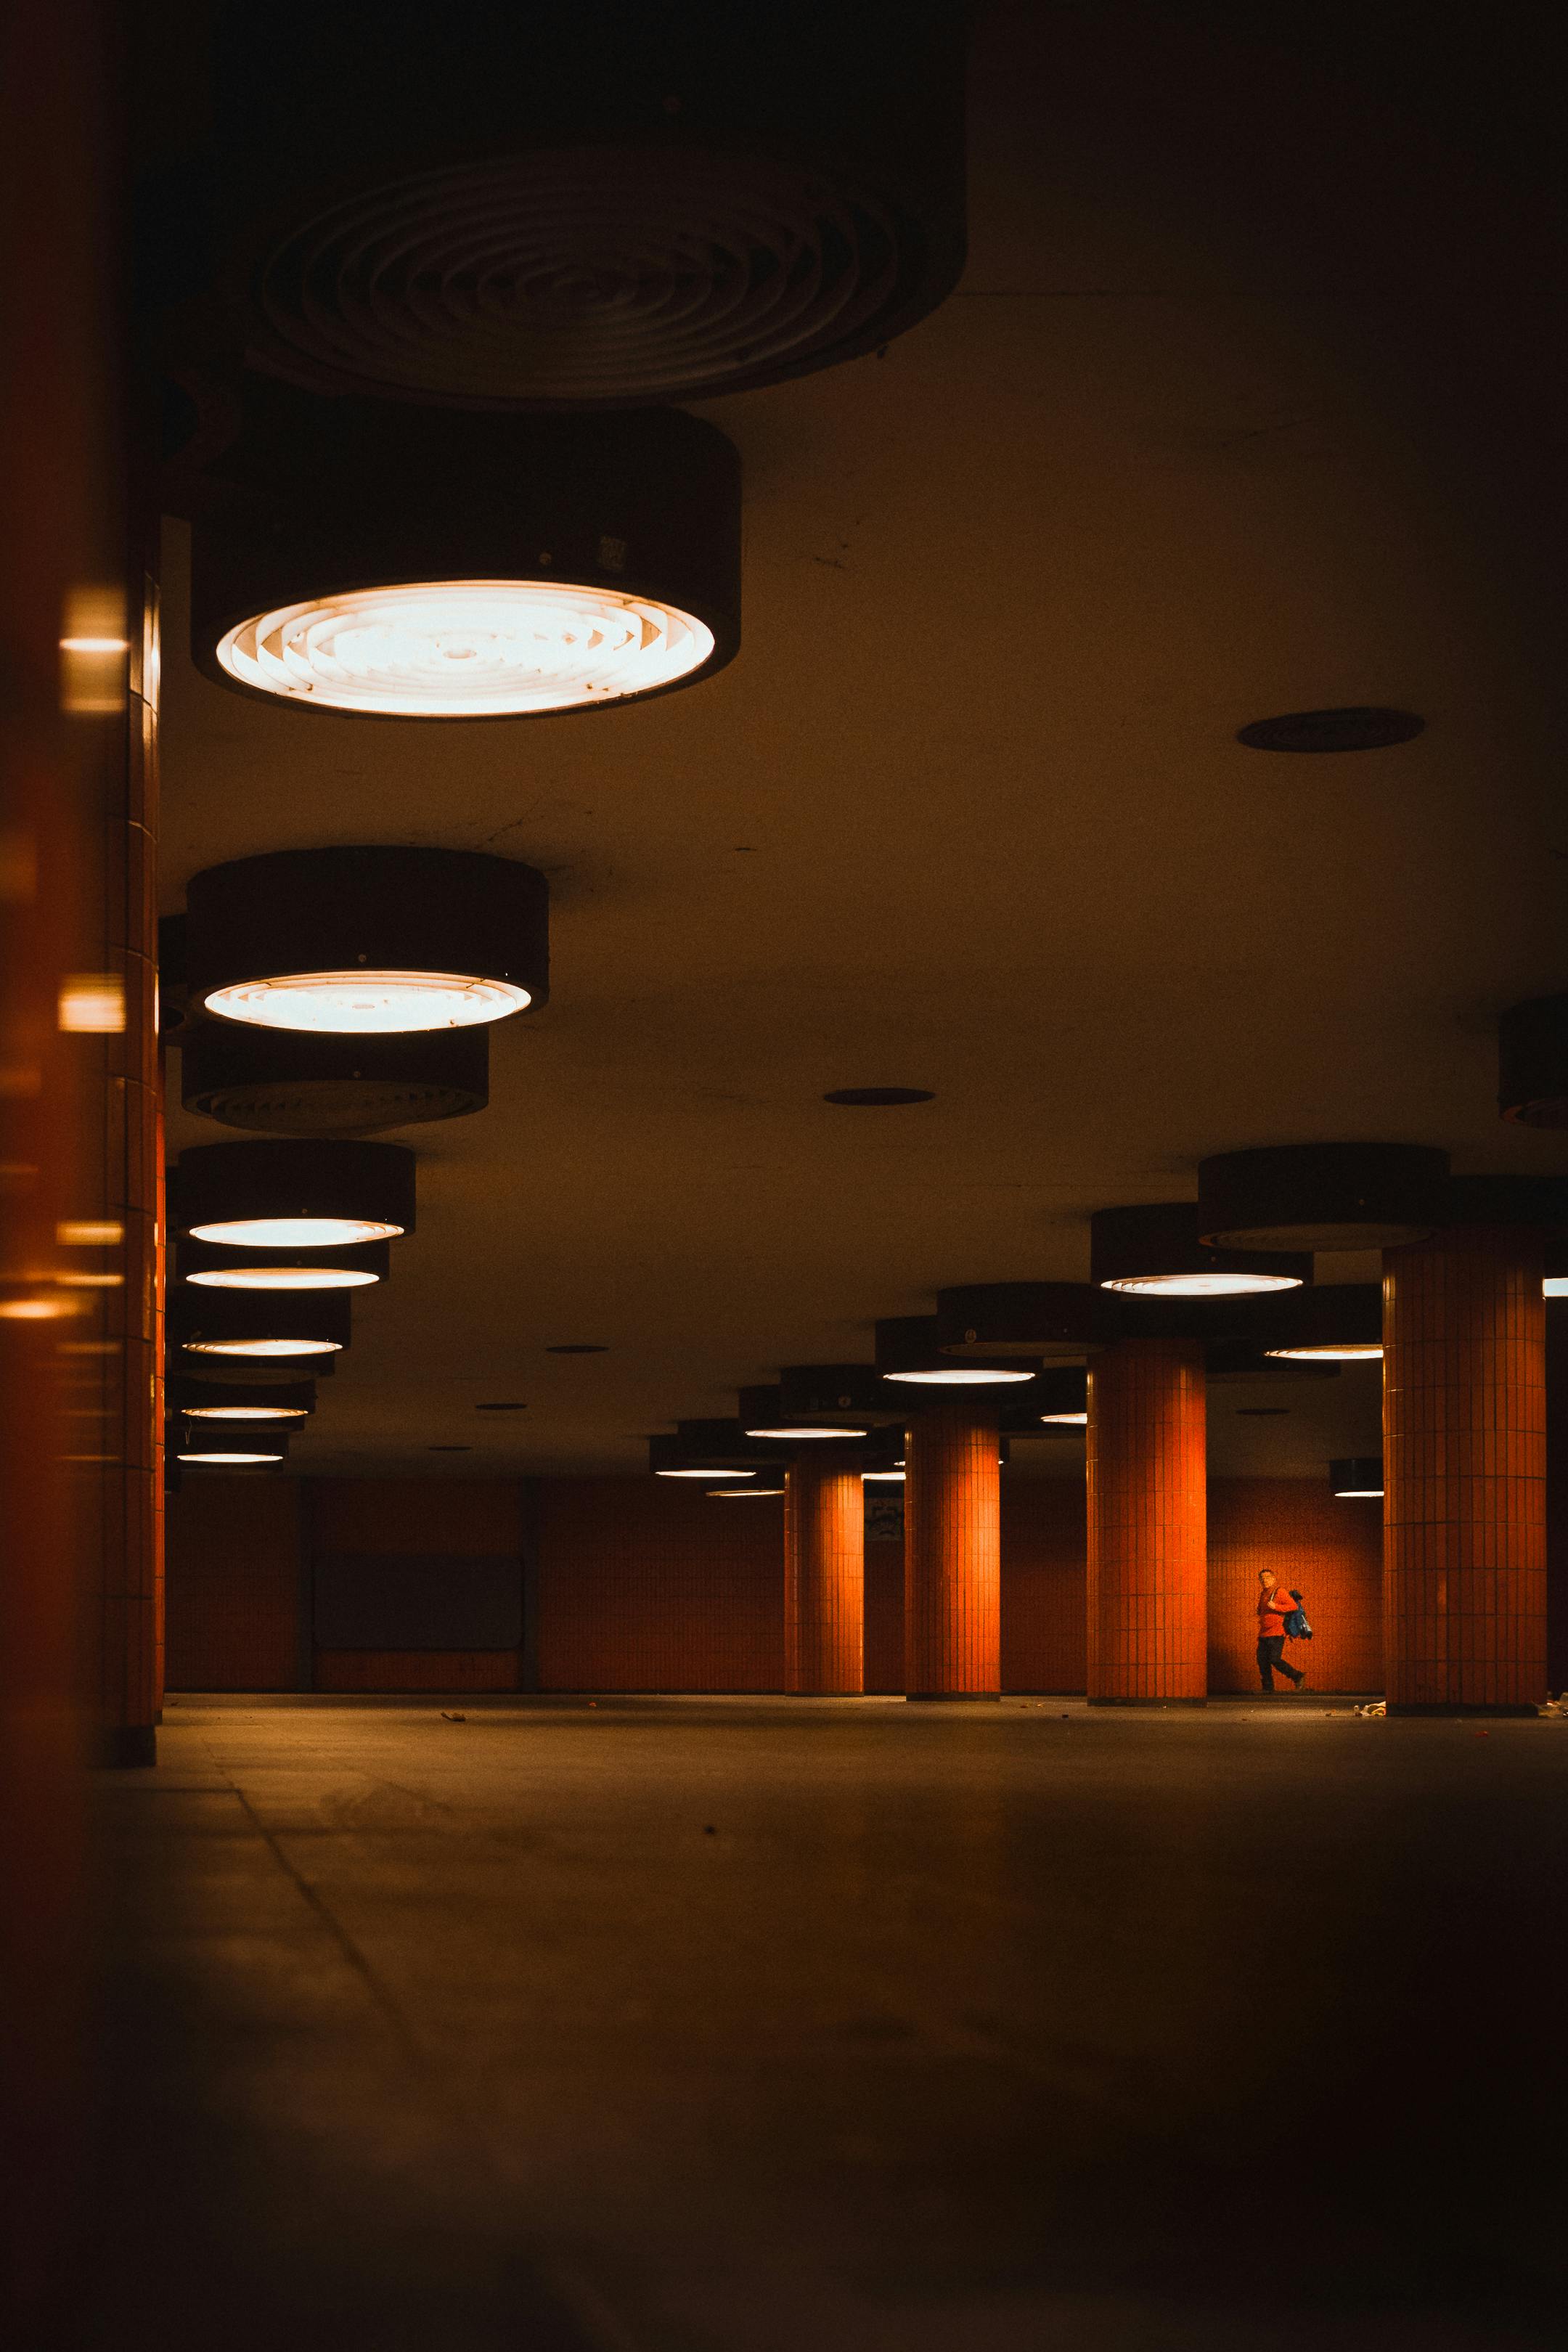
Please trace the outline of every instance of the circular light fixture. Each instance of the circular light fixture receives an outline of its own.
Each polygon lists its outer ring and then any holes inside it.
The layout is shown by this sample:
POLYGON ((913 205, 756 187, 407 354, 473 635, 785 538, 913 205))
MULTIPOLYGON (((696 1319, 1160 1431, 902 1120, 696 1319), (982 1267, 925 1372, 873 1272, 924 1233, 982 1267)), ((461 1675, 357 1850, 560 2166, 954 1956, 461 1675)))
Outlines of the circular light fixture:
POLYGON ((198 1289, 182 1286, 169 1299, 171 1341, 194 1355, 273 1360, 332 1355, 349 1345, 352 1328, 350 1300, 344 1292, 258 1292, 198 1289))
POLYGON ((1098 1303, 1092 1285, 1067 1282, 977 1284, 946 1288, 937 1293, 938 1343, 943 1354, 970 1359, 1033 1357, 1061 1362, 1082 1361, 1096 1343, 1095 1316, 1098 1303))
POLYGON ((205 1288, 274 1291, 347 1290, 370 1286, 385 1278, 390 1270, 390 1244, 384 1240, 327 1249, 272 1248, 238 1251, 231 1245, 186 1238, 176 1244, 174 1280, 205 1288))
POLYGON ((1568 1128, 1568 993, 1529 1000, 1502 1013, 1499 1026, 1500 1070, 1499 1108, 1505 1119, 1552 1131, 1568 1128))
POLYGON ((1332 1460, 1330 1465, 1331 1489, 1335 1497, 1343 1499, 1381 1498, 1384 1492, 1384 1463, 1381 1457, 1344 1457, 1332 1460))
POLYGON ((752 1479, 762 1463, 777 1470, 784 1448, 748 1438, 737 1419, 695 1419, 678 1422, 674 1434, 649 1438, 649 1468, 658 1476, 752 1479))
POLYGON ((1093 1286, 1126 1295, 1158 1299, 1215 1299, 1294 1289, 1311 1278, 1310 1257, 1289 1259, 1232 1249, 1210 1249, 1200 1239, 1197 1205, 1175 1202, 1111 1208, 1096 1212, 1090 1219, 1090 1280, 1093 1286))
POLYGON ((247 1385, 178 1379, 170 1382, 171 1406, 188 1420, 207 1423, 277 1423, 306 1419, 315 1411, 315 1386, 310 1381, 247 1385))
POLYGON ((183 1152, 174 1172, 173 1206, 177 1229, 195 1238, 243 1250, 328 1249, 400 1235, 412 1230, 415 1223, 415 1158, 405 1147, 376 1142, 311 1139, 241 1142, 199 1146, 183 1152))
POLYGON ((675 1478, 698 1478, 710 1480, 720 1474, 738 1478, 751 1478, 757 1475, 753 1470, 724 1470, 722 1465, 711 1465, 708 1467, 697 1467, 687 1465, 655 1465, 655 1475, 675 1478))
POLYGON ((837 1107, 866 1108, 885 1108, 900 1107, 928 1102, 936 1098, 933 1090, 897 1087, 870 1087, 837 1089, 824 1094, 823 1102, 837 1107))
POLYGON ((186 1109, 245 1131, 298 1136, 360 1136, 414 1124, 471 1115, 486 1108, 489 1098, 489 1037, 486 1029, 446 1030, 411 1036, 320 1036, 205 1019, 188 1027, 180 1037, 182 1096, 186 1109))
POLYGON ((751 1499, 783 1496, 785 1490, 781 1486, 710 1486, 709 1496, 713 1499, 751 1499))
POLYGON ((797 1419, 786 1409, 782 1383, 743 1387, 738 1393, 739 1419, 746 1437, 790 1444, 796 1441, 857 1439, 868 1436, 868 1427, 850 1419, 805 1415, 797 1419))
POLYGON ((268 1448, 213 1450, 199 1448, 188 1443, 174 1456, 181 1465, 197 1465, 209 1467, 243 1467, 278 1463, 286 1457, 280 1446, 268 1448))
POLYGON ((941 1328, 936 1316, 882 1318, 875 1326, 877 1370, 883 1380, 903 1384, 955 1388, 1011 1385, 1035 1380, 1039 1369, 1037 1361, 1027 1361, 962 1363, 943 1353, 941 1344, 941 1328))
POLYGON ((1308 1286, 1281 1302, 1270 1317, 1270 1328, 1264 1338, 1263 1353, 1271 1360, 1299 1363, 1333 1363, 1380 1360, 1383 1353, 1381 1287, 1374 1283, 1308 1286))
POLYGON ((1028 1392, 1005 1403, 999 1426, 1009 1435, 1036 1440, 1071 1432, 1085 1424, 1088 1401, 1088 1373, 1082 1366, 1060 1364, 1046 1368, 1030 1385, 1028 1392))
POLYGON ((173 1449, 179 1463, 211 1467, 247 1467, 279 1463, 288 1456, 288 1436, 270 1432, 254 1436, 216 1426, 190 1423, 173 1449))
POLYGON ((1282 753, 1321 754, 1389 748, 1413 740, 1424 732, 1425 719, 1415 713, 1386 707, 1357 706, 1289 713, 1251 723, 1238 730, 1236 740, 1249 748, 1282 753))
MULTIPOLYGON (((481 1026, 548 1000, 548 885, 542 872, 521 862, 467 851, 365 845, 265 854, 205 869, 190 882, 184 953, 192 999, 226 1023, 310 1034, 320 1041, 303 1051, 252 1039, 247 1049, 224 1029, 195 1040, 196 1086, 208 1094, 222 1087, 363 1089, 370 1111, 386 1093, 394 1106, 432 1097, 456 1096, 458 1108, 481 1108, 489 1091, 484 1044, 431 1039, 426 1046, 391 1044, 392 1037, 481 1026)), ((439 1108, 402 1117, 454 1115, 439 1108)))
POLYGON ((1203 1160, 1198 1170, 1198 1226, 1206 1244, 1217 1249, 1259 1252, 1349 1252, 1402 1246, 1425 1238, 1444 1222, 1449 1157, 1439 1149, 1399 1144, 1331 1143, 1266 1148, 1223 1153, 1203 1160))
MULTIPOLYGON (((526 419, 307 397, 250 383, 241 433, 210 467, 215 495, 192 523, 192 655, 216 683, 301 709, 426 721, 528 717, 611 707, 687 685, 722 667, 739 646, 740 466, 734 447, 714 425, 675 409, 526 419)), ((463 960, 411 960, 400 942, 392 959, 326 960, 300 969, 304 997, 353 1012, 358 985, 366 1009, 351 1025, 422 1027, 500 1017, 521 1003, 503 975, 475 974, 463 960)))

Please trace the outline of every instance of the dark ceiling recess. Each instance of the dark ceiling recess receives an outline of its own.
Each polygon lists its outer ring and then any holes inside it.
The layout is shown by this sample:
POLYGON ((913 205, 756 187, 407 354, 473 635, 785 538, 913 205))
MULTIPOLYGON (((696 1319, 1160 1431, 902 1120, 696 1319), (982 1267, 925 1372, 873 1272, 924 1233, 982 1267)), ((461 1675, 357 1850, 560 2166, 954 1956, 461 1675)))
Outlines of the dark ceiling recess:
POLYGON ((224 6, 214 47, 210 139, 148 194, 146 274, 173 306, 237 339, 246 362, 317 390, 464 407, 585 407, 710 396, 802 374, 879 348, 924 316, 952 289, 964 259, 963 8, 952 0, 682 1, 604 0, 591 16, 508 0, 343 0, 311 21, 307 70, 290 43, 258 38, 253 9, 224 6))
MULTIPOLYGON (((548 1001, 548 882, 536 868, 517 861, 458 850, 353 845, 310 850, 286 850, 234 861, 198 873, 189 884, 184 950, 188 988, 196 1007, 242 1027, 372 1039, 475 1028, 548 1001)), ((472 1091, 474 1072, 453 1070, 458 1090, 472 1091)))
POLYGON ((1400 1246, 1423 1238, 1444 1222, 1448 1155, 1438 1148, 1383 1143, 1321 1143, 1247 1150, 1215 1155, 1199 1163, 1198 1216, 1205 1244, 1265 1252, 1348 1251, 1400 1246))
POLYGON ((465 1444, 431 1444, 426 1450, 448 1453, 465 1452, 474 1450, 471 1445, 465 1444))
POLYGON ((1394 709, 1379 707, 1350 707, 1285 714, 1249 724, 1238 730, 1236 740, 1250 749, 1284 753, 1339 753, 1386 748, 1414 740, 1424 731, 1426 721, 1421 716, 1394 709))
POLYGON ((1533 999, 1507 1010, 1500 1020, 1500 1110, 1505 1118, 1533 1127, 1552 1129, 1568 1129, 1568 993, 1533 999))
POLYGON ((826 1093, 823 1097, 824 1102, 839 1107, 868 1108, 888 1108, 928 1102, 935 1098, 932 1090, 894 1087, 872 1087, 838 1089, 826 1093))
POLYGON ((565 1356, 591 1355, 608 1351, 607 1343, 553 1343, 545 1345, 544 1352, 565 1356))
POLYGON ((305 1137, 367 1135, 404 1126, 470 1115, 486 1108, 489 1098, 489 1038, 480 1026, 394 1035, 319 1035, 205 1020, 181 1033, 182 1097, 185 1108, 237 1129, 305 1137))
POLYGON ((524 1402, 498 1401, 479 1402, 476 1406, 477 1411, 488 1412, 520 1412, 529 1409, 524 1402))
POLYGON ((739 647, 741 621, 741 474, 736 448, 714 425, 674 409, 553 417, 484 416, 310 396, 253 376, 245 379, 243 421, 235 439, 180 496, 192 516, 191 652, 198 669, 226 689, 299 709, 426 722, 552 715, 621 705, 691 685, 725 667, 739 647))

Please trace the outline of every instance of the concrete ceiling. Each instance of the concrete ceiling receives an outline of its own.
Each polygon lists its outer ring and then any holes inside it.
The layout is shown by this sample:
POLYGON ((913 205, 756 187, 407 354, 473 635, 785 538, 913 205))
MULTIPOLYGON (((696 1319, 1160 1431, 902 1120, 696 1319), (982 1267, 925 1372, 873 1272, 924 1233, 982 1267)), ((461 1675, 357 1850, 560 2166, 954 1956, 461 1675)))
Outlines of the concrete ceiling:
MULTIPOLYGON (((703 408, 741 447, 747 478, 744 646, 731 669, 693 691, 593 717, 402 729, 251 704, 198 678, 184 652, 185 544, 166 530, 164 906, 201 866, 263 849, 360 840, 486 847, 542 866, 553 887, 553 1001, 493 1032, 491 1108, 477 1118, 405 1133, 420 1155, 420 1223, 384 1288, 356 1306, 356 1340, 293 1458, 305 1470, 628 1470, 671 1417, 731 1411, 734 1387, 787 1362, 865 1354, 873 1317, 922 1309, 940 1283, 1085 1274, 1088 1213, 1105 1202, 1191 1195, 1197 1158, 1229 1146, 1342 1136, 1441 1142, 1462 1168, 1568 1168, 1568 1143, 1505 1128, 1495 1114, 1495 1015, 1507 1003, 1568 984, 1568 824, 1547 729, 1538 565, 1518 448, 1492 391, 1529 373, 1496 340, 1493 196, 1476 176, 1411 182, 1410 139, 1371 70, 1323 123, 1316 59, 1280 58, 1261 35, 1136 8, 1075 11, 984 9, 974 37, 971 264, 958 294, 881 358, 703 408), (1387 702, 1426 714, 1419 740, 1379 753, 1282 759, 1238 747, 1237 727, 1282 709, 1387 702), (826 1089, 874 1083, 933 1088, 931 1104, 874 1113, 826 1107, 826 1089), (1375 164, 1357 203, 1340 165, 1360 140, 1375 164), (604 1356, 550 1356, 560 1341, 605 1342, 604 1356)), ((1376 1380, 1364 1375, 1253 1397, 1215 1389, 1214 1467, 1315 1475, 1329 1454, 1376 1447, 1376 1380)), ((173 1146, 225 1133, 177 1113, 173 1146)))

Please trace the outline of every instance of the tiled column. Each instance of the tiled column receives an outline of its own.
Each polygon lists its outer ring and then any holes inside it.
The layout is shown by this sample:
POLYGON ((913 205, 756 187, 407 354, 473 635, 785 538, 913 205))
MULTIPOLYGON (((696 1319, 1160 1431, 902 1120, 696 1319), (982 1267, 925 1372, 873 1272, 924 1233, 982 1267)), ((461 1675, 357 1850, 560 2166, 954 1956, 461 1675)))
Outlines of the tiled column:
POLYGON ((1390 1713, 1530 1713, 1546 1695, 1546 1513, 1545 1323, 1541 1234, 1526 1228, 1455 1227, 1424 1244, 1386 1254, 1384 1278, 1384 1650, 1390 1713))
POLYGON ((796 1694, 858 1694, 863 1690, 864 1538, 864 1495, 858 1456, 847 1461, 806 1452, 786 1471, 784 1504, 785 1619, 785 1690, 796 1694))
POLYGON ((910 1698, 992 1699, 1000 1696, 1000 1503, 998 1423, 995 1406, 963 1398, 931 1405, 913 1417, 907 1434, 905 1502, 905 1688, 910 1698))
POLYGON ((1136 1339, 1119 1342, 1094 1359, 1089 1379, 1088 1478, 1088 1695, 1091 1704, 1152 1702, 1203 1704, 1206 1696, 1206 1419, 1204 1352, 1197 1341, 1136 1339))
POLYGON ((1547 1463, 1546 1515, 1547 1664, 1549 1688, 1555 1695, 1568 1688, 1568 1298, 1547 1301, 1545 1318, 1547 1463))

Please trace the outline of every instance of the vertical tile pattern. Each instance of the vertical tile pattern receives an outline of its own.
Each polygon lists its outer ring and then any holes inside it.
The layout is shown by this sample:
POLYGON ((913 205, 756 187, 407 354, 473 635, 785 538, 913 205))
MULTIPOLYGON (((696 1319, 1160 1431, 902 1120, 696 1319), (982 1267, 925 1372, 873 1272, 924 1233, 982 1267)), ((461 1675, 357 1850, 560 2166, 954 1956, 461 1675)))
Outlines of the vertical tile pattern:
POLYGON ((1545 1329, 1547 1459, 1546 1496, 1547 1665, 1549 1688, 1555 1695, 1568 1688, 1568 1298, 1545 1302, 1545 1329))
POLYGON ((1093 1360, 1089 1379, 1088 1491, 1088 1691, 1090 1701, 1201 1700, 1206 1696, 1206 1600, 1205 1392, 1203 1349, 1198 1342, 1133 1339, 1109 1348, 1093 1360))
POLYGON ((1546 1687, 1546 1494, 1545 1328, 1542 1236, 1524 1228, 1453 1228, 1426 1243, 1386 1255, 1384 1272, 1384 1640, 1387 1696, 1392 1708, 1525 1707, 1544 1698, 1546 1687))
POLYGON ((1375 1500, 1336 1500, 1325 1475, 1313 1478, 1231 1478, 1211 1482, 1208 1492, 1208 1689, 1211 1695, 1252 1693, 1259 1685, 1256 1660, 1258 1571, 1271 1569, 1285 1587, 1300 1590, 1315 1633, 1311 1643, 1289 1644, 1286 1658, 1307 1672, 1311 1689, 1371 1694, 1382 1691, 1383 1507, 1375 1500))
POLYGON ((865 1506, 858 1455, 846 1460, 836 1449, 831 1459, 807 1451, 786 1471, 784 1511, 784 1688, 798 1694, 857 1694, 864 1689, 865 1506))
POLYGON ((908 1433, 905 1496, 905 1689, 910 1696, 995 1696, 1000 1692, 1000 1493, 996 1407, 967 1396, 931 1405, 912 1417, 908 1433))
POLYGON ((1086 1496, 1084 1476, 1020 1477, 1016 1454, 1014 1466, 1003 1475, 1001 1500, 1001 1642, 1002 1687, 1008 1691, 1079 1693, 1085 1688, 1086 1625, 1085 1621, 1086 1496))

